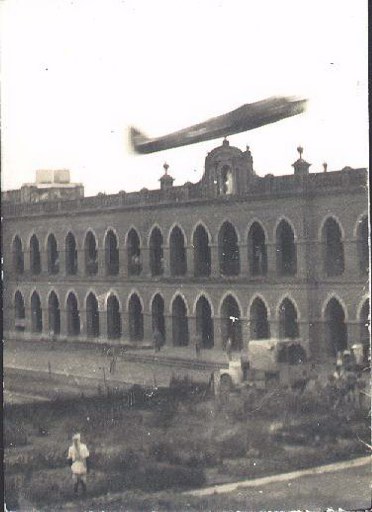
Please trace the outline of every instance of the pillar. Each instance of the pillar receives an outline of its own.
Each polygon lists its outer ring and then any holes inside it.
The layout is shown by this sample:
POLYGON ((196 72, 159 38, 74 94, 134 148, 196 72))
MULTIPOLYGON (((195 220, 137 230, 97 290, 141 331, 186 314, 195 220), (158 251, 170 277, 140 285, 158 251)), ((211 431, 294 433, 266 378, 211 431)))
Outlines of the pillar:
POLYGON ((143 319, 144 337, 143 341, 147 343, 152 343, 153 341, 152 317, 151 313, 147 312, 143 312, 143 319))
POLYGON ((169 245, 163 245, 163 254, 164 270, 163 274, 165 277, 169 277, 170 275, 170 249, 169 245))
POLYGON ((242 351, 246 351, 250 338, 250 323, 247 317, 241 317, 240 322, 241 320, 242 334, 242 351))
POLYGON ((295 243, 297 259, 297 270, 296 274, 298 277, 306 279, 308 274, 307 248, 307 241, 304 239, 298 239, 295 243))
POLYGON ((220 275, 219 261, 219 257, 218 244, 210 244, 211 254, 211 277, 216 277, 220 275))
POLYGON ((277 275, 276 262, 276 243, 270 242, 266 243, 267 249, 267 264, 268 268, 267 271, 267 275, 269 278, 277 275))
POLYGON ((60 247, 58 251, 59 266, 59 270, 58 274, 64 276, 66 276, 66 252, 64 247, 60 247))
POLYGON ((121 312, 121 335, 120 342, 123 343, 127 343, 130 341, 129 338, 129 317, 128 313, 124 308, 121 312))
POLYGON ((40 249, 40 262, 41 270, 40 274, 41 276, 45 276, 49 275, 48 264, 48 251, 42 247, 40 249))
POLYGON ((169 314, 164 314, 165 328, 165 342, 164 346, 167 347, 172 347, 173 345, 172 332, 172 316, 169 314))
POLYGON ((185 247, 186 251, 187 271, 187 276, 192 277, 194 276, 194 267, 195 269, 194 260, 194 249, 193 245, 185 247))
POLYGON ((189 316, 188 317, 188 322, 189 342, 189 347, 195 350, 197 333, 196 330, 196 317, 191 315, 189 316))
POLYGON ((150 258, 150 248, 148 247, 145 247, 141 248, 141 256, 142 270, 141 275, 148 277, 151 277, 150 258))
POLYGON ((249 269, 248 252, 248 247, 247 243, 243 243, 245 244, 240 244, 239 248, 240 254, 240 274, 243 276, 248 276, 249 274, 249 269))
POLYGON ((63 339, 67 339, 68 335, 67 328, 67 311, 64 305, 60 304, 60 338, 63 339))
POLYGON ((217 350, 224 350, 224 347, 222 337, 222 319, 219 317, 215 316, 214 319, 214 348, 217 350))
MULTIPOLYGON (((359 280, 361 276, 359 267, 359 263, 358 244, 356 240, 344 240, 344 275, 347 280, 359 280)), ((367 279, 367 274, 364 278, 367 279)))
POLYGON ((106 264, 106 252, 105 248, 99 248, 97 249, 98 267, 98 271, 97 275, 100 277, 106 277, 107 273, 106 264))
POLYGON ((127 280, 128 278, 128 260, 127 247, 125 246, 120 246, 119 249, 119 278, 127 280))
POLYGON ((105 310, 99 310, 99 332, 100 332, 99 336, 99 340, 103 342, 107 342, 108 337, 107 334, 107 311, 105 310))

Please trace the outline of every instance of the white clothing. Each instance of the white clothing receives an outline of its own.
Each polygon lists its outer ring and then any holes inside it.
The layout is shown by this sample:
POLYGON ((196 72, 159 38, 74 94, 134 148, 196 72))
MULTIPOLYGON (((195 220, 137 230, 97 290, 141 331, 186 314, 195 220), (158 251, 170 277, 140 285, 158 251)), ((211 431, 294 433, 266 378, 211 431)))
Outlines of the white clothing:
POLYGON ((78 443, 78 450, 75 445, 76 444, 70 445, 68 453, 68 459, 71 459, 73 463, 71 467, 72 473, 75 475, 84 475, 87 473, 87 469, 86 460, 89 456, 89 452, 86 445, 82 443, 78 443))

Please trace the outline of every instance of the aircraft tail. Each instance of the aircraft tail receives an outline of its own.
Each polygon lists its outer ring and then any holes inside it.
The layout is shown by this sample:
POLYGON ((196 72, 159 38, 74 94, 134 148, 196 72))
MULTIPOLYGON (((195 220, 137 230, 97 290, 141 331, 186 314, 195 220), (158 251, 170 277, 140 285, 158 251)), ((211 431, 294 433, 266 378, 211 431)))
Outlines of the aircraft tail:
POLYGON ((129 142, 131 147, 133 151, 138 153, 142 153, 141 149, 141 145, 149 140, 147 136, 145 136, 142 132, 137 129, 133 127, 129 127, 129 142))

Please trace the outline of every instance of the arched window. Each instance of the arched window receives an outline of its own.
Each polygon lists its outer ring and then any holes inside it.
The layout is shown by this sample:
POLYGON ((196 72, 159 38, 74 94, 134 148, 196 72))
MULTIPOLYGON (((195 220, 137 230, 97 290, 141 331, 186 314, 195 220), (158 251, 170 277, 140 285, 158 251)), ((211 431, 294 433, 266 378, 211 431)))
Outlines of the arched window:
POLYGON ((250 273, 253 276, 266 275, 267 271, 267 252, 266 247, 265 234, 263 229, 259 223, 254 222, 251 227, 249 231, 248 238, 248 257, 250 273))
POLYGON ((40 274, 41 270, 41 260, 39 244, 38 238, 34 234, 31 238, 30 243, 30 267, 31 273, 35 275, 40 274))
POLYGON ((48 273, 51 274, 57 274, 59 271, 59 256, 57 246, 57 242, 55 236, 51 233, 48 237, 47 244, 47 255, 48 273))
POLYGON ((78 267, 78 255, 76 241, 74 236, 71 232, 66 236, 65 245, 66 267, 66 275, 76 275, 78 267))
POLYGON ((360 314, 360 342, 363 346, 363 358, 364 362, 368 362, 368 357, 370 349, 370 304, 368 298, 364 303, 361 309, 360 314))
POLYGON ((260 339, 266 339, 270 338, 270 332, 268 320, 267 315, 267 311, 266 307, 264 303, 261 299, 257 297, 253 302, 250 309, 250 338, 255 340, 260 339))
POLYGON ((178 296, 173 300, 172 307, 172 330, 173 346, 187 346, 189 343, 189 335, 188 324, 187 309, 182 297, 178 296))
POLYGON ((243 343, 242 340, 242 335, 241 312, 238 304, 234 297, 229 294, 224 300, 221 307, 221 331, 223 346, 226 347, 227 340, 230 339, 232 344, 232 350, 237 351, 242 350, 243 343))
POLYGON ((240 258, 237 233, 235 229, 231 223, 225 222, 221 227, 218 238, 219 255, 220 271, 222 275, 238 275, 240 272, 240 258))
POLYGON ((67 299, 67 330, 68 336, 78 336, 80 333, 80 315, 78 307, 77 299, 74 293, 71 291, 67 299))
POLYGON ((143 314, 141 302, 139 298, 135 293, 130 297, 128 309, 129 317, 129 334, 130 340, 135 341, 139 341, 143 340, 144 333, 143 324, 143 314))
POLYGON ((24 331, 25 329, 25 306, 23 297, 20 291, 15 292, 14 302, 15 330, 18 331, 24 331))
POLYGON ((202 348, 206 349, 213 348, 214 344, 214 331, 212 313, 210 304, 208 300, 203 296, 198 299, 196 306, 196 330, 197 334, 201 339, 201 344, 202 348))
POLYGON ((209 276, 211 271, 211 252, 209 244, 209 240, 207 232, 202 225, 198 225, 194 232, 193 239, 194 261, 194 273, 196 277, 203 276, 209 276))
POLYGON ((344 271, 344 250, 341 231, 337 222, 332 218, 328 218, 324 224, 322 232, 323 250, 323 265, 324 271, 327 276, 336 276, 341 275, 344 271))
POLYGON ((279 275, 295 275, 297 272, 297 260, 296 247, 294 239, 294 234, 292 229, 288 222, 282 220, 279 224, 276 231, 276 242, 277 264, 277 271, 279 275))
POLYGON ((158 329, 162 335, 164 341, 165 343, 166 337, 165 327, 164 308, 164 301, 163 297, 158 293, 154 298, 152 302, 152 308, 151 306, 152 314, 152 330, 158 329))
POLYGON ((117 339, 121 337, 121 317, 119 301, 115 295, 110 295, 107 300, 107 334, 109 339, 117 339))
POLYGON ((105 257, 106 271, 107 275, 117 275, 119 272, 119 254, 118 243, 117 238, 114 232, 111 230, 106 234, 105 241, 105 257))
POLYGON ((85 257, 85 270, 87 275, 93 275, 97 274, 98 270, 98 256, 97 245, 95 237, 91 231, 89 231, 86 236, 85 241, 84 247, 85 257))
POLYGON ((60 312, 59 301, 57 296, 53 290, 49 295, 48 302, 48 309, 49 331, 50 335, 60 335, 60 312))
POLYGON ((127 238, 128 265, 128 273, 130 276, 135 275, 139 275, 142 270, 141 258, 140 241, 138 234, 136 230, 132 228, 129 232, 127 238))
POLYGON ((98 302, 96 297, 93 293, 89 293, 86 300, 86 318, 87 332, 87 336, 94 338, 99 337, 100 333, 99 319, 99 315, 98 302))
POLYGON ((13 266, 14 272, 18 275, 23 274, 24 270, 24 257, 22 245, 22 242, 19 236, 16 236, 13 241, 12 251, 13 255, 13 266))
POLYGON ((299 337, 299 329, 297 317, 297 312, 295 307, 291 300, 286 298, 282 302, 279 308, 279 334, 280 338, 292 338, 294 339, 299 337))
POLYGON ((43 328, 42 315, 42 311, 40 298, 37 292, 36 291, 32 294, 31 301, 31 329, 33 333, 41 333, 43 328))
POLYGON ((163 241, 163 237, 159 228, 154 228, 151 233, 149 246, 150 248, 150 270, 152 276, 158 276, 163 275, 164 270, 163 241))
POLYGON ((325 341, 328 355, 336 356, 337 352, 344 351, 347 347, 347 327, 345 321, 345 313, 342 306, 336 298, 331 298, 328 303, 325 310, 325 341))
POLYGON ((358 228, 358 250, 359 268, 361 275, 368 275, 369 271, 369 254, 368 241, 369 235, 368 222, 368 218, 364 217, 361 221, 358 228))
POLYGON ((180 228, 177 226, 173 228, 170 237, 170 272, 172 276, 182 276, 186 274, 187 270, 187 261, 186 254, 185 241, 184 236, 180 228))

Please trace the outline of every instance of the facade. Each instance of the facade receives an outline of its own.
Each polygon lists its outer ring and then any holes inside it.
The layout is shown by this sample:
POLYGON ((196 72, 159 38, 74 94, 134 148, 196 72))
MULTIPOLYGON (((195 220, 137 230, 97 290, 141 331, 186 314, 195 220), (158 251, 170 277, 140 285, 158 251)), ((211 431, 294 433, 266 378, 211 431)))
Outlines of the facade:
POLYGON ((336 171, 309 172, 310 165, 302 157, 302 147, 292 174, 278 177, 256 175, 250 150, 241 151, 225 141, 206 156, 204 175, 198 183, 174 187, 166 164, 159 189, 82 198, 83 193, 71 199, 56 196, 35 202, 20 200, 15 191, 3 198, 4 310, 4 338, 55 339, 138 344, 151 344, 155 327, 161 332, 166 346, 194 348, 197 336, 205 350, 223 350, 229 337, 232 341, 233 350, 238 351, 251 339, 278 338, 300 338, 307 342, 310 354, 315 361, 326 360, 352 344, 362 342, 367 356, 369 340, 368 327, 369 306, 368 269, 368 219, 367 170, 348 168, 336 171))

